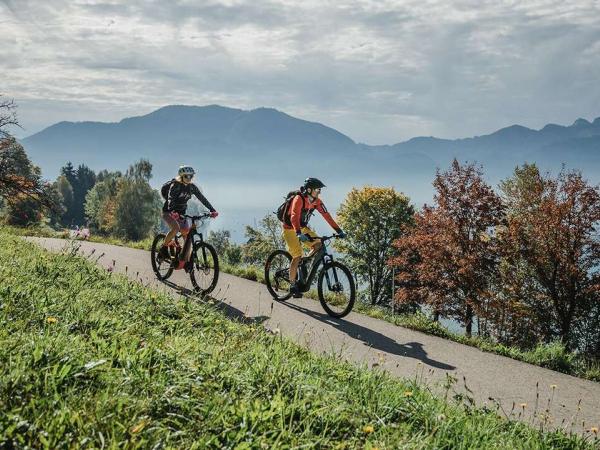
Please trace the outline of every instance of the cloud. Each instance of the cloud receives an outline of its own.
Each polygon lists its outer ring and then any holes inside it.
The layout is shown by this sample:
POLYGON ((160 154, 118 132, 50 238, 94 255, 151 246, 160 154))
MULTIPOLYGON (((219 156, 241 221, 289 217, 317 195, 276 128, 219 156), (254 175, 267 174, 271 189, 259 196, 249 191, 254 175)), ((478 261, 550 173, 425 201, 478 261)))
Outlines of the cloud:
POLYGON ((509 1, 318 1, 312 0, 171 2, 64 0, 49 2, 0 0, 0 25, 8 43, 0 48, 4 78, 0 90, 20 103, 21 122, 30 130, 62 120, 116 120, 171 103, 203 104, 216 103, 245 108, 268 106, 335 127, 359 142, 391 143, 418 135, 454 137, 482 134, 516 122, 537 128, 548 122, 567 123, 580 116, 591 118, 599 116, 600 90, 594 76, 600 72, 600 5, 592 0, 572 2, 534 0, 524 3, 509 1))

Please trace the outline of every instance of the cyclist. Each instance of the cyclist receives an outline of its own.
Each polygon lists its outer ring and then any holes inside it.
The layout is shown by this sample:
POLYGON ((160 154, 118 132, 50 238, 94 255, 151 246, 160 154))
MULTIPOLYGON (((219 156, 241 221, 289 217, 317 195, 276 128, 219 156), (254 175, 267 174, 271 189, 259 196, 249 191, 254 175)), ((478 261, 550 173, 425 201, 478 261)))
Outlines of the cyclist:
MULTIPOLYGON (((182 216, 186 213, 187 203, 193 195, 209 210, 213 218, 217 217, 218 213, 197 187, 192 181, 195 174, 194 170, 191 166, 185 165, 179 166, 178 176, 164 186, 163 189, 168 188, 165 201, 162 210, 162 217, 170 229, 159 252, 161 258, 166 259, 169 255, 167 246, 181 229, 185 227, 185 222, 182 216)), ((185 261, 187 261, 191 252, 191 246, 185 253, 185 261)))
POLYGON ((324 184, 316 178, 307 178, 297 194, 291 199, 286 208, 283 220, 283 236, 292 259, 290 266, 290 280, 291 284, 290 291, 295 298, 303 297, 296 280, 298 267, 303 255, 302 244, 312 249, 307 257, 313 256, 321 248, 322 244, 319 240, 310 241, 318 235, 308 227, 308 222, 316 209, 340 237, 344 238, 345 234, 329 213, 319 197, 324 184))

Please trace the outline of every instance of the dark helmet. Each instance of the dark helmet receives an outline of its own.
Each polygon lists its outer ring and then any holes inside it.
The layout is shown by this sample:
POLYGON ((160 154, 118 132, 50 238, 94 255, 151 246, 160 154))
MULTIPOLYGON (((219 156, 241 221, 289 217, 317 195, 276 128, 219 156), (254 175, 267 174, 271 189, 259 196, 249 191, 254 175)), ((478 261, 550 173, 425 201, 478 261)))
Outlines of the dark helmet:
POLYGON ((303 187, 305 188, 303 189, 313 189, 322 188, 326 186, 319 180, 320 179, 310 177, 305 179, 303 187))

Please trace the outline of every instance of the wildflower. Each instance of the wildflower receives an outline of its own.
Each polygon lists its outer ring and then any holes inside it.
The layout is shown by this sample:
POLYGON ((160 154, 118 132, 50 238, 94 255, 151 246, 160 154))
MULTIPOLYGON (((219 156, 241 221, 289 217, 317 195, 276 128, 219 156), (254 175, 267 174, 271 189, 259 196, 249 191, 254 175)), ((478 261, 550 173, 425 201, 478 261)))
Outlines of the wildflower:
POLYGON ((550 386, 553 390, 557 388, 557 385, 555 384, 553 384, 550 386))
POLYGON ((46 322, 50 324, 55 323, 59 322, 57 321, 59 320, 55 317, 47 317, 46 322))
POLYGON ((590 433, 591 432, 595 434, 598 434, 598 430, 599 431, 598 427, 591 427, 590 429, 590 433))
POLYGON ((371 425, 367 425, 363 427, 363 432, 369 434, 374 432, 374 427, 371 425))
POLYGON ((527 403, 522 403, 521 402, 520 407, 524 409, 525 408, 527 407, 527 403))
POLYGON ((404 397, 411 397, 413 396, 413 392, 411 391, 405 391, 404 393, 404 397))

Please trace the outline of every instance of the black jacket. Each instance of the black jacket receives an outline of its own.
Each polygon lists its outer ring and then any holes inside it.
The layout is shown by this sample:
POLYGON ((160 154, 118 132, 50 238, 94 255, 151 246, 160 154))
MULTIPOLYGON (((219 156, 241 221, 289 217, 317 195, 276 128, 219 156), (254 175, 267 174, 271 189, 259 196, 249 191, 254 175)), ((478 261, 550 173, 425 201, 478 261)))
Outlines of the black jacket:
POLYGON ((200 191, 194 183, 186 184, 174 180, 170 186, 167 199, 164 203, 163 208, 163 212, 176 212, 180 214, 185 214, 187 207, 187 203, 191 198, 194 194, 202 204, 212 212, 216 210, 213 207, 200 191))

